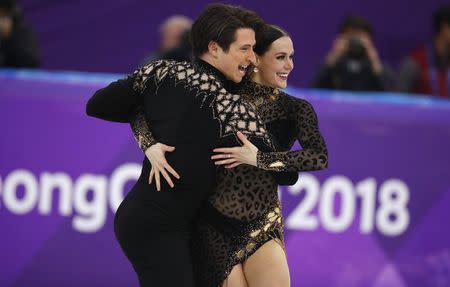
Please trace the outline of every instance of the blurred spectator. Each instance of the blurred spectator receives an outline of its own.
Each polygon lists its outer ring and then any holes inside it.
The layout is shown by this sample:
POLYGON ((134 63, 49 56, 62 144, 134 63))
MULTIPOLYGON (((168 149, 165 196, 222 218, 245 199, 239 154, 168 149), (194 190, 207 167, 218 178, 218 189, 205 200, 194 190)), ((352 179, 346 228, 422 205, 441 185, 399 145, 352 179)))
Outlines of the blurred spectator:
POLYGON ((159 59, 170 59, 179 61, 190 60, 191 56, 191 50, 189 42, 189 31, 192 25, 192 20, 182 15, 175 15, 170 17, 161 24, 160 31, 161 40, 159 49, 146 58, 145 63, 149 63, 159 59))
POLYGON ((433 15, 433 38, 431 43, 413 51, 404 61, 401 66, 399 76, 399 91, 425 94, 450 98, 450 74, 449 70, 450 66, 450 6, 444 6, 435 11, 433 15))
POLYGON ((343 20, 340 26, 338 35, 334 42, 331 50, 326 57, 314 81, 313 86, 317 88, 365 91, 379 91, 390 90, 394 88, 394 73, 387 65, 383 65, 380 60, 376 49, 373 43, 373 31, 371 25, 364 19, 360 17, 348 17, 343 20))
POLYGON ((186 30, 180 37, 180 41, 178 45, 174 48, 160 55, 160 59, 168 59, 178 61, 188 61, 192 60, 193 55, 192 52, 192 47, 190 43, 190 30, 186 30))
POLYGON ((24 67, 33 68, 39 66, 38 53, 36 40, 34 35, 30 28, 24 23, 15 0, 0 0, 0 67, 4 67, 19 68, 24 67))

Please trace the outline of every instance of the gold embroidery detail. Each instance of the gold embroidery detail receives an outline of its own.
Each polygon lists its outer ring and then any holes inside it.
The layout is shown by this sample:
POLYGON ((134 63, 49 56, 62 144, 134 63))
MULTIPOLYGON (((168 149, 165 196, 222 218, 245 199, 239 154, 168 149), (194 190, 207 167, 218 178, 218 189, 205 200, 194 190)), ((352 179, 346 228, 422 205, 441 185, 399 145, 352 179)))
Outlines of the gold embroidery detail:
POLYGON ((253 232, 250 234, 250 238, 251 236, 252 238, 258 236, 261 232, 261 230, 257 230, 253 232))
POLYGON ((284 163, 280 162, 282 161, 279 161, 272 163, 268 166, 272 168, 279 167, 283 167, 285 166, 284 163))

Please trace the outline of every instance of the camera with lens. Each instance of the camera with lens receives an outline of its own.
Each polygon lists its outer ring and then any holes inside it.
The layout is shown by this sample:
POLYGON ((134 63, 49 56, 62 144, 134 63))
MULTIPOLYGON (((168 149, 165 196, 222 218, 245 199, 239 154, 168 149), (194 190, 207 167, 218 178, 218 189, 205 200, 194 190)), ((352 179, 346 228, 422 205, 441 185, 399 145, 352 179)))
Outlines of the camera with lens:
POLYGON ((367 57, 367 52, 359 37, 351 37, 348 41, 348 45, 347 54, 348 58, 356 59, 360 60, 367 57))

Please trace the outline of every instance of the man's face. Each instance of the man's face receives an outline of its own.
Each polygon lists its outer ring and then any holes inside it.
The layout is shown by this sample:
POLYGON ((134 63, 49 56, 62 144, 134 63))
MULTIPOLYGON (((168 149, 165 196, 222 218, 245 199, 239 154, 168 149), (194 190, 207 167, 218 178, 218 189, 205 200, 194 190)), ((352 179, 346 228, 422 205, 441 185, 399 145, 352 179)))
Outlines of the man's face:
POLYGON ((255 38, 255 34, 253 30, 249 28, 238 28, 235 33, 235 41, 231 43, 229 49, 226 53, 221 47, 217 46, 218 49, 216 57, 217 57, 215 64, 216 68, 220 70, 224 74, 226 78, 236 83, 240 83, 246 72, 246 71, 250 64, 255 62, 255 55, 253 51, 253 48, 256 42, 255 38))

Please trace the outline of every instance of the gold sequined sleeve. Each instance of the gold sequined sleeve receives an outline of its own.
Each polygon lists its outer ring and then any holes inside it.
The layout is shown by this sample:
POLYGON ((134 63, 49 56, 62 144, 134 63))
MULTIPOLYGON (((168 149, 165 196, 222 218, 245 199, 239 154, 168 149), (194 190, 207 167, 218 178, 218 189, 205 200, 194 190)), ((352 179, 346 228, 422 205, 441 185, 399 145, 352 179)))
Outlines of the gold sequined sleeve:
POLYGON ((146 120, 144 112, 141 108, 136 113, 135 117, 131 121, 130 123, 133 135, 141 150, 145 151, 148 148, 158 142, 154 137, 146 120))
POLYGON ((301 150, 282 152, 262 152, 258 151, 257 156, 257 166, 262 169, 276 171, 303 171, 318 170, 326 168, 328 164, 328 157, 326 145, 319 129, 317 116, 311 104, 302 99, 293 99, 292 103, 295 108, 295 114, 294 118, 297 131, 297 138, 302 148, 301 150))

